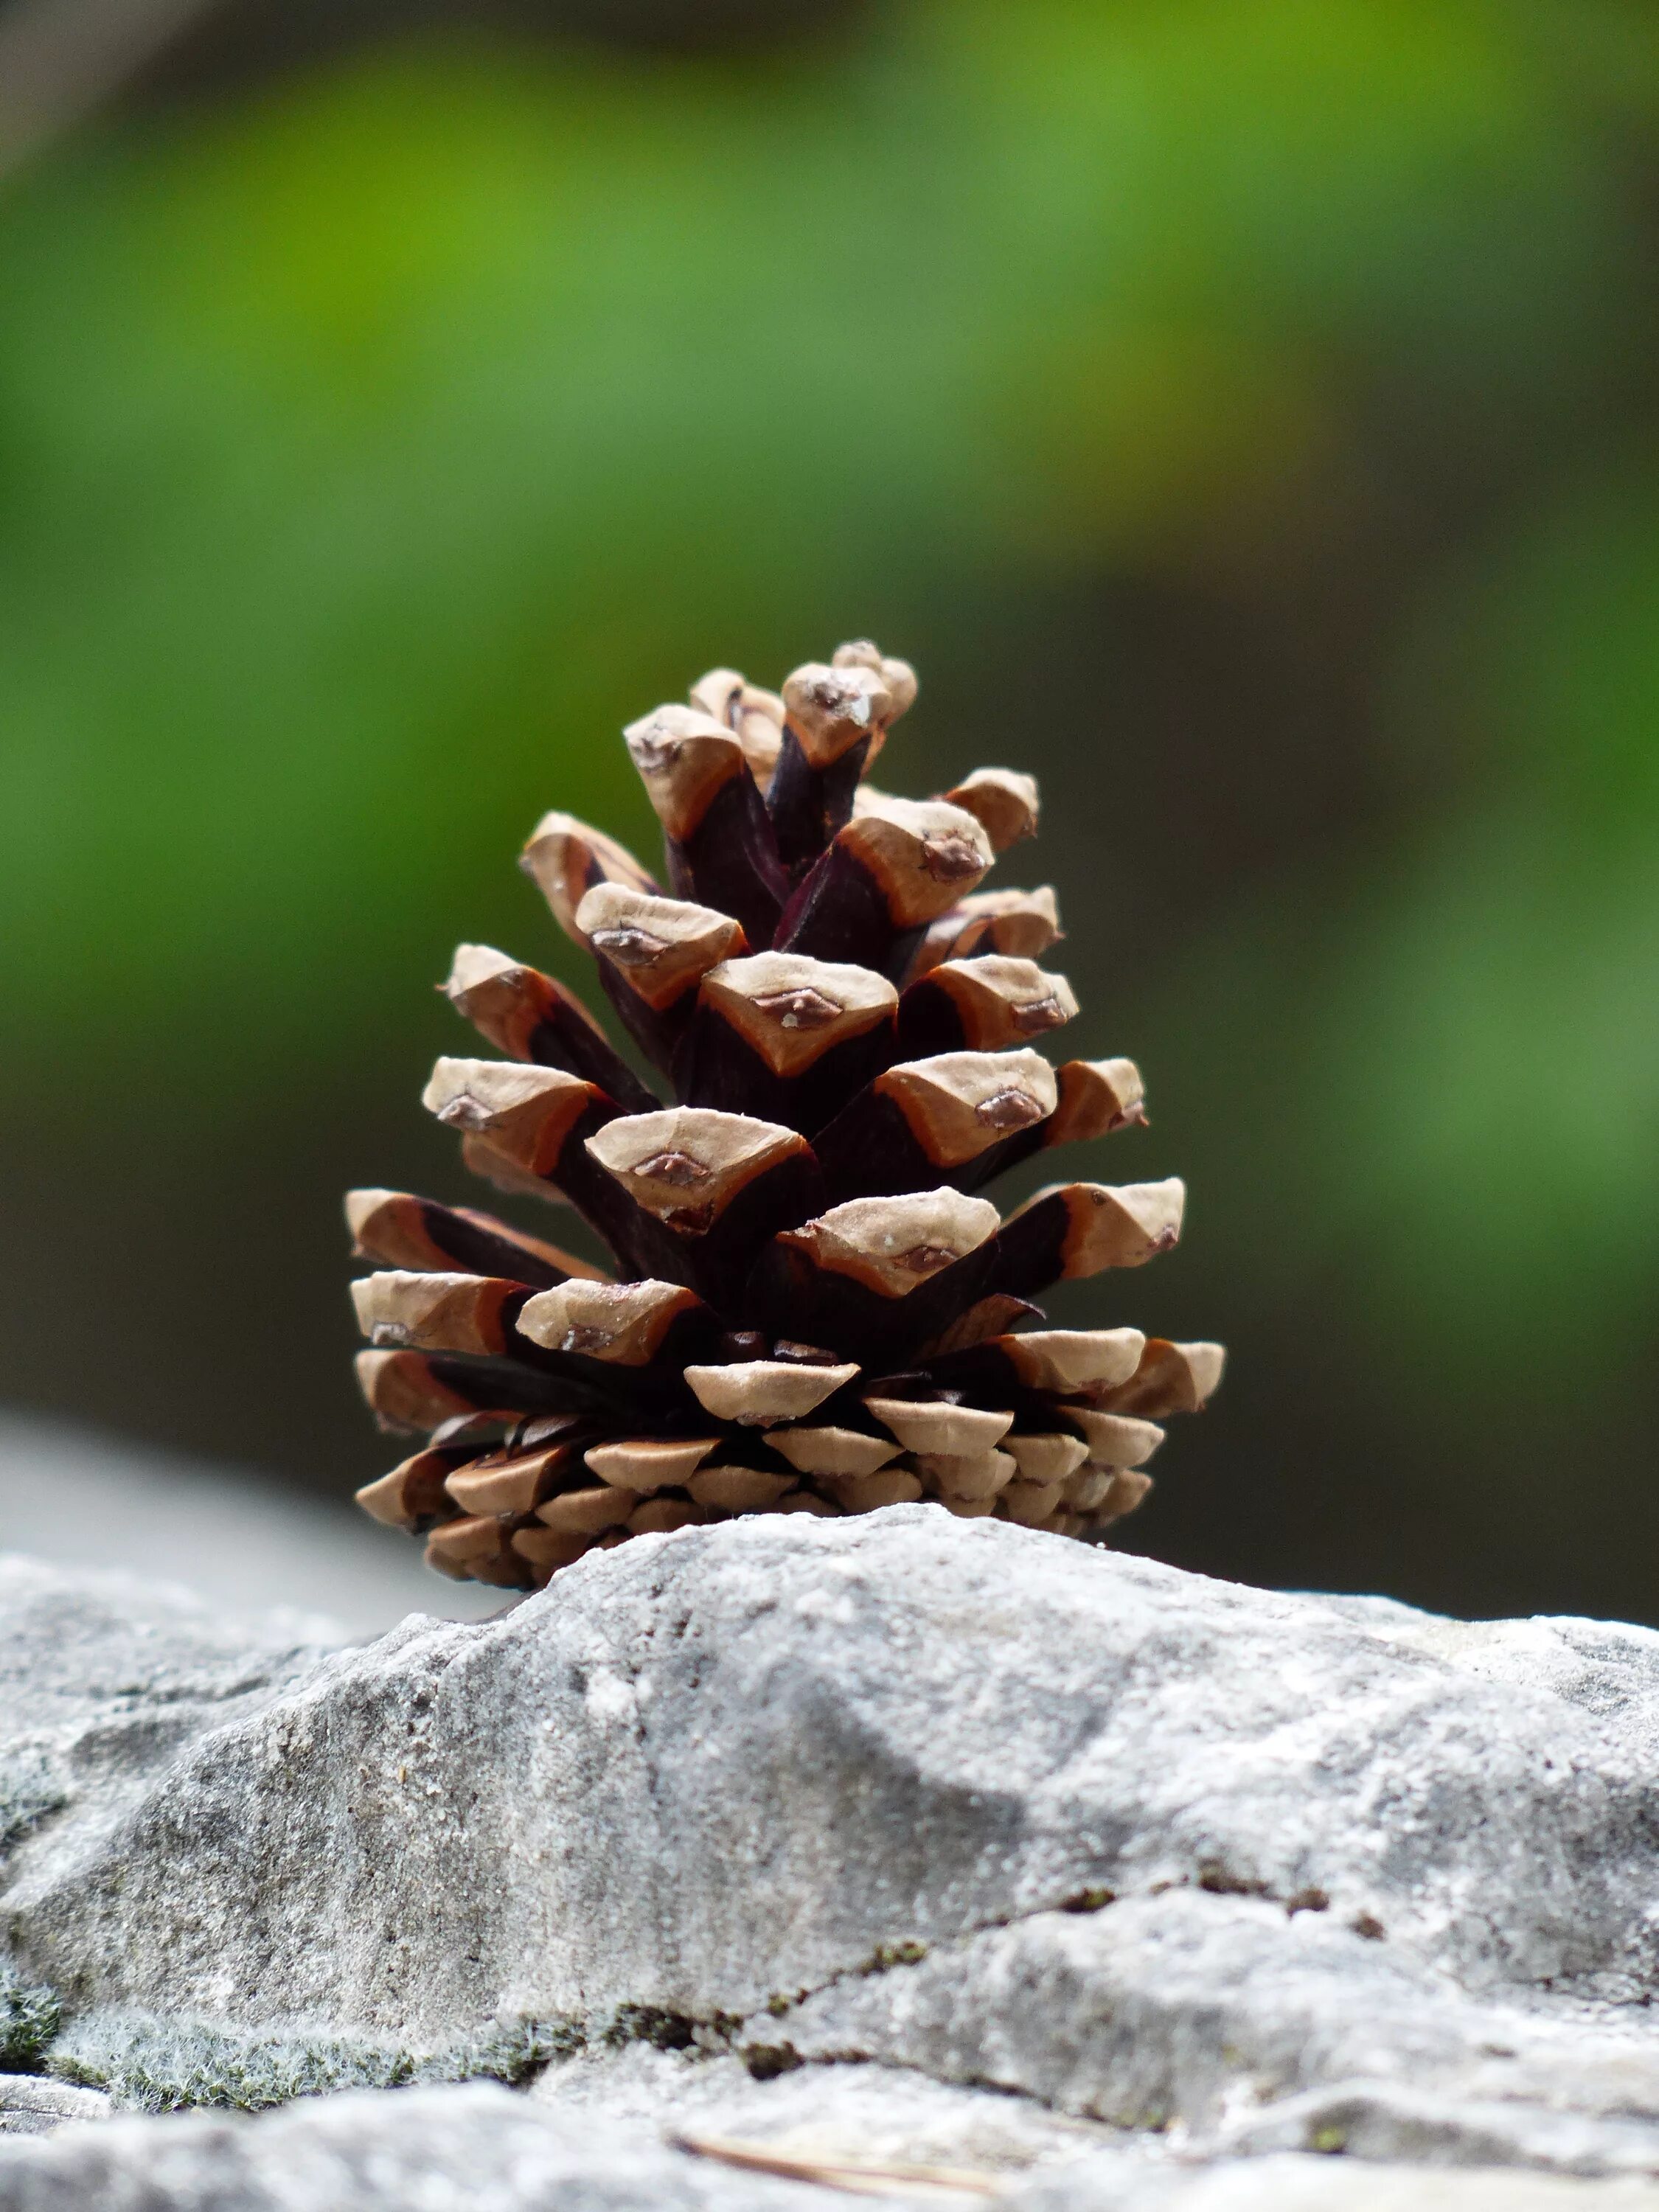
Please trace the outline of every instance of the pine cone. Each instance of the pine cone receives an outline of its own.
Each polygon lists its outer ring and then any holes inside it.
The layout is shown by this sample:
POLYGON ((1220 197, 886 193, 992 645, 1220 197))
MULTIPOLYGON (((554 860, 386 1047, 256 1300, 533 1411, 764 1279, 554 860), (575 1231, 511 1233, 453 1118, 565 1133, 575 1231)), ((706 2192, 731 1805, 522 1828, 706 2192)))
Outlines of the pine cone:
POLYGON ((446 991, 504 1059, 441 1059, 423 1103, 461 1135, 465 1162, 501 1190, 568 1203, 615 1254, 616 1278, 492 1215, 378 1189, 347 1200, 357 1254, 383 1269, 356 1283, 362 1387, 382 1427, 428 1436, 427 1446, 357 1495, 374 1518, 425 1535, 428 1563, 453 1577, 531 1588, 595 1546, 746 1512, 854 1513, 929 1497, 950 1511, 1091 1538, 1142 1501, 1161 1415, 1199 1409, 1220 1376, 1221 1347, 1146 1339, 1137 1329, 1050 1330, 1034 1300, 1056 1280, 1145 1262, 1176 1240, 1182 1182, 1051 1185, 1003 1220, 979 1190, 1003 1170, 1058 1143, 1099 1137, 1143 1119, 1141 1077, 1127 1060, 1048 1063, 1032 1042, 1077 1012, 1067 982, 1035 963, 1060 934, 1052 891, 980 891, 995 854, 1036 830, 1037 793, 1030 777, 991 769, 923 803, 892 798, 861 781, 917 688, 909 666, 859 642, 791 675, 780 698, 722 669, 625 733, 665 834, 666 892, 614 841, 558 812, 538 823, 522 860, 567 933, 589 952, 619 1022, 679 1102, 665 1108, 573 993, 489 947, 462 945, 446 991))

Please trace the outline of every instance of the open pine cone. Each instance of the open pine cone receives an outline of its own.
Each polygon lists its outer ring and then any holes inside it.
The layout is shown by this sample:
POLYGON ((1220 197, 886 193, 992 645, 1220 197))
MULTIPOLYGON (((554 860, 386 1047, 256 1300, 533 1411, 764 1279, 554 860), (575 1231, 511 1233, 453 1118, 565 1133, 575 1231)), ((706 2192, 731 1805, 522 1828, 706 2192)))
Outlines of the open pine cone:
POLYGON ((505 1059, 441 1059, 423 1103, 461 1134, 465 1162, 501 1189, 570 1205, 616 1255, 616 1278, 494 1216, 382 1189, 349 1195, 357 1254, 383 1269, 355 1283, 362 1389, 384 1428, 428 1436, 427 1446, 357 1495, 370 1515, 425 1536, 428 1563, 453 1577, 530 1588, 595 1546, 746 1512, 856 1513, 927 1497, 950 1511, 1092 1537, 1142 1500, 1162 1415, 1199 1409, 1220 1376, 1221 1347, 1146 1339, 1137 1329, 1051 1330, 1033 1300, 1057 1280, 1146 1262, 1178 1237, 1182 1183, 1051 1185, 1003 1220, 979 1190, 1000 1171, 1055 1144, 1096 1138, 1142 1120, 1140 1075, 1126 1059, 1049 1064, 1032 1044, 1077 1012, 1068 984, 1035 963, 1059 935, 1053 891, 979 890, 996 854, 1036 830, 1038 798, 1030 777, 990 769, 922 803, 888 797, 861 781, 917 687, 908 665, 858 642, 789 677, 781 698, 723 669, 626 731, 629 749, 665 830, 667 892, 616 842, 556 811, 539 822, 522 859, 565 931, 590 953, 620 1023, 679 1102, 665 1108, 562 984, 485 946, 459 947, 447 994, 505 1059))

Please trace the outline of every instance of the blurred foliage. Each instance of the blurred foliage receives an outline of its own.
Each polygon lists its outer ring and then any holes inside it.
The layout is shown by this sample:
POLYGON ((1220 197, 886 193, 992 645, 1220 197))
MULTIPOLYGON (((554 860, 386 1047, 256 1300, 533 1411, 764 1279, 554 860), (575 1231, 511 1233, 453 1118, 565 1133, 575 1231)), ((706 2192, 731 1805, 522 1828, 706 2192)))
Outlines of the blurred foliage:
POLYGON ((346 1384, 334 1182, 455 1176, 413 1103, 424 1055, 456 1037, 423 989, 465 934, 574 973, 510 860, 539 808, 556 802, 650 842, 616 728, 718 660, 770 680, 847 635, 872 631, 922 665, 908 787, 992 757, 1042 769, 1086 1050, 1133 1050, 1149 1070, 1157 1125, 1101 1174, 1190 1173, 1189 1249, 1104 1301, 1139 1319, 1233 1340, 1235 1375, 1204 1425, 1182 1433, 1139 1541, 1219 1571, 1391 1588, 1449 1605, 1584 1605, 1649 1615, 1659 1177, 1659 375, 1654 366, 1659 23, 1631 0, 945 0, 869 9, 810 45, 677 56, 422 33, 283 81, 89 130, 12 185, 0 222, 0 916, 11 952, 3 1090, 14 1267, 1 1388, 334 1483, 376 1468, 346 1384))

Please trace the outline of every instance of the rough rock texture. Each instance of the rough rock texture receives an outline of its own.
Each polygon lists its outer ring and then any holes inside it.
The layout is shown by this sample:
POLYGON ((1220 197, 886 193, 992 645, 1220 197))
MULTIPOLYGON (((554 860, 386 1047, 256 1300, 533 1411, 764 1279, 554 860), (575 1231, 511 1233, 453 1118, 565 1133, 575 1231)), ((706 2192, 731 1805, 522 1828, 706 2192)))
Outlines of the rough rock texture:
MULTIPOLYGON (((194 2114, 64 2129, 51 2142, 0 2141, 0 2212, 824 2212, 847 2199, 823 2187, 740 2168, 666 2144, 642 2128, 545 2112, 497 2087, 477 2087, 396 2093, 362 2092, 304 2103, 253 2119, 194 2114)), ((947 2191, 895 2170, 874 2192, 900 2204, 968 2207, 994 2198, 1014 2212, 1653 2212, 1659 2193, 1640 2181, 1580 2181, 1506 2171, 1474 2173, 1303 2155, 1224 2160, 1203 2166, 1105 2153, 1022 2176, 950 2170, 971 2185, 947 2191)))
MULTIPOLYGON (((15 1980, 64 2009, 48 2067, 132 2104, 269 2103, 302 2089, 491 2075, 536 2087, 336 2100, 258 2124, 131 2122, 5 2148, 0 2180, 113 2143, 185 2142, 202 2172, 310 2126, 325 2159, 415 2112, 505 2111, 543 2142, 660 2159, 663 2126, 905 2151, 905 2161, 1024 2172, 1047 2212, 1087 2206, 1390 2205, 1391 2160, 1451 2171, 1412 2204, 1659 2203, 1659 2036, 1647 2008, 1659 1942, 1659 1634, 1575 1621, 1458 1626, 1377 1601, 1274 1596, 923 1505, 855 1520, 747 1520, 596 1553, 495 1622, 410 1620, 374 1646, 334 1655, 221 1628, 183 1603, 15 1564, 0 1566, 0 1768, 5 1922, 15 1980)), ((788 2189, 684 2159, 656 2191, 788 2189)), ((230 2203, 321 2203, 283 2194, 285 2150, 230 2203)), ((541 2182, 468 2204, 551 2203, 541 2182)), ((190 2179, 145 2203, 194 2205, 190 2179)))
POLYGON ((22 1559, 0 1556, 0 1855, 9 1869, 30 1856, 51 1860, 58 1879, 74 1887, 78 1860, 95 1861, 106 1837, 158 1786, 193 1739, 233 1724, 313 1673, 325 1654, 304 1620, 272 1614, 263 1624, 228 1623, 177 1589, 149 1588, 117 1573, 70 1573, 22 1559))
POLYGON ((362 2093, 299 2105, 252 2124, 241 2118, 192 2115, 64 2130, 46 2144, 0 2145, 0 2207, 10 2212, 825 2212, 821 2190, 746 2174, 639 2139, 631 2142, 533 2111, 503 2089, 477 2087, 394 2095, 362 2093))
POLYGON ((68 2121, 104 2120, 111 2116, 111 2100, 100 2092, 56 2080, 32 2075, 0 2075, 0 2135, 41 2135, 52 2133, 68 2121))

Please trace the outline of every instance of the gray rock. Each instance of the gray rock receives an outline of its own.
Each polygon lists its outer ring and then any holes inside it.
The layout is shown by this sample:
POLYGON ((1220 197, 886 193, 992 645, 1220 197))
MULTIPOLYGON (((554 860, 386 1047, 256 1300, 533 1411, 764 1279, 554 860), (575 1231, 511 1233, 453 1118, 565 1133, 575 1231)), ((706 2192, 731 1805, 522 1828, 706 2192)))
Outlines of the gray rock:
MULTIPOLYGON (((1479 2141, 1492 2140, 1492 2099, 1518 2124, 1527 2110, 1580 2115, 1571 2130, 1534 2130, 1516 2159, 1575 2172, 1659 2171, 1659 2126, 1632 2115, 1659 2117, 1659 2039, 1634 2008, 1468 1997, 1404 1948, 1264 1900, 1176 1888, 1085 1914, 1044 1913, 934 1949, 918 1965, 837 1982, 793 2007, 771 2033, 803 2060, 860 2058, 921 2067, 935 2078, 995 2085, 1125 2127, 1180 2127, 1280 2148, 1370 2149, 1393 2121, 1339 2122, 1313 2101, 1309 2125, 1264 2132, 1256 2111, 1291 2110, 1300 2093, 1319 2084, 1433 2085, 1442 2120, 1449 2091, 1468 2102, 1479 2141)), ((1410 2126, 1385 2156, 1471 2157, 1410 2126)))
POLYGON ((1650 2176, 1655 2170, 1654 2130, 1639 2120, 1587 2117, 1543 2104, 1481 2098, 1387 2081, 1352 2081, 1286 2100, 1229 2129, 1224 2145, 1229 2152, 1260 2153, 1304 2148, 1376 2160, 1398 2160, 1462 2166, 1531 2166, 1567 2174, 1650 2176))
POLYGON ((1027 2186, 1013 2200, 1019 2212, 1654 2212, 1659 2193, 1647 2182, 1574 2180, 1506 2169, 1473 2173, 1412 2164, 1376 2166, 1348 2157, 1270 2155, 1249 2160, 1224 2159, 1196 2170, 1172 2166, 1133 2172, 1116 2160, 1097 2162, 1027 2186))
POLYGON ((353 2094, 301 2103, 258 2119, 189 2114, 64 2130, 47 2142, 0 2142, 0 2212, 825 2212, 823 2191, 677 2153, 647 2137, 561 2120, 500 2088, 483 2086, 445 2090, 353 2094))
POLYGON ((169 1770, 191 1740, 233 1724, 313 1672, 325 1653, 306 1620, 275 1613, 258 1622, 228 1622, 181 1589, 148 1586, 124 1574, 64 1571, 26 1559, 0 1556, 0 1862, 44 1850, 70 1883, 80 1856, 95 1857, 103 1838, 169 1770))
POLYGON ((1109 2149, 1124 2159, 1164 2158, 1161 2144, 1056 2112, 1031 2100, 934 2081, 915 2071, 864 2063, 812 2065, 757 2081, 736 2055, 666 2051, 638 2042, 618 2049, 586 2050, 549 2066, 531 2091, 531 2101, 562 2112, 588 2112, 678 2140, 745 2142, 805 2160, 972 2170, 993 2177, 1064 2166, 1109 2149))
MULTIPOLYGON (((191 2114, 65 2129, 51 2142, 0 2140, 0 2212, 820 2212, 844 2199, 817 2185, 751 2171, 663 2143, 648 2130, 597 2113, 559 2114, 495 2087, 350 2094, 304 2102, 256 2119, 191 2114)), ((898 2205, 971 2208, 994 2193, 1010 2212, 1654 2212, 1659 2193, 1648 2183, 1579 2181, 1531 2174, 1447 2172, 1421 2166, 1369 2166, 1356 2159, 1287 2155, 1223 2160, 1205 2167, 1111 2152, 1024 2176, 966 2174, 971 2189, 917 2186, 920 2176, 868 2177, 864 2191, 898 2205)))
POLYGON ((22 1568, 0 1571, 0 1669, 15 1686, 0 1722, 5 1926, 17 1975, 56 1991, 67 2014, 49 2063, 129 2103, 272 2102, 302 2090, 545 2072, 519 2116, 567 2129, 580 2111, 618 2128, 909 2146, 925 2165, 956 2140, 971 2163, 1104 2205, 1211 2186, 1251 2191, 1267 2166, 1348 2176, 1364 2158, 1444 2168, 1504 2163, 1540 2170, 1528 2189, 1643 2189, 1659 2171, 1659 2038, 1646 2008, 1659 1943, 1659 1634, 1574 1621, 1462 1626, 1383 1603, 1252 1592, 1010 1527, 911 1507, 857 1521, 750 1520, 595 1553, 501 1618, 476 1626, 414 1618, 371 1647, 335 1653, 217 1626, 185 1602, 22 1568))
POLYGON ((40 2135, 52 2133, 65 2122, 97 2120, 109 2118, 112 2108, 110 2099, 101 2093, 62 2081, 25 2075, 0 2075, 0 2135, 40 2135))
MULTIPOLYGON (((425 1570, 416 1547, 392 1542, 343 1498, 333 1503, 297 1493, 251 1471, 209 1465, 109 1437, 90 1428, 36 1415, 0 1410, 0 1519, 9 1548, 67 1568, 115 1571, 186 1589, 223 1616, 247 1620, 280 1607, 310 1616, 314 1631, 334 1642, 381 1633, 410 1611, 472 1620, 501 1611, 503 1593, 482 1585, 446 1583, 425 1570)), ((371 1443, 364 1476, 376 1472, 371 1443)))

